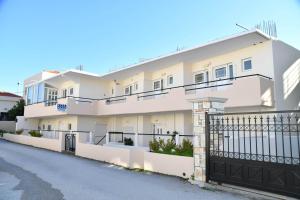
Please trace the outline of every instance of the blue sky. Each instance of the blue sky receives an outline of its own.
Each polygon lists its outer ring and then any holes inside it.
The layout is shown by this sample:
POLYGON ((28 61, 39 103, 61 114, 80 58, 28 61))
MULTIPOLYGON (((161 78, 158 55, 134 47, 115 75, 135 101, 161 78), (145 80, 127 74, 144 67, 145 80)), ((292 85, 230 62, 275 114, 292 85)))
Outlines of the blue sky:
POLYGON ((113 68, 124 66, 135 63, 141 59, 154 57, 174 51, 178 46, 188 48, 217 38, 243 31, 234 24, 238 23, 250 28, 263 20, 272 20, 276 22, 278 31, 278 38, 300 49, 300 0, 242 0, 229 0, 225 1, 211 0, 204 1, 194 0, 154 0, 148 1, 144 0, 91 0, 87 1, 81 0, 0 0, 0 90, 5 90, 13 92, 17 92, 17 82, 22 81, 29 76, 45 69, 65 70, 82 64, 86 71, 102 74, 113 68))

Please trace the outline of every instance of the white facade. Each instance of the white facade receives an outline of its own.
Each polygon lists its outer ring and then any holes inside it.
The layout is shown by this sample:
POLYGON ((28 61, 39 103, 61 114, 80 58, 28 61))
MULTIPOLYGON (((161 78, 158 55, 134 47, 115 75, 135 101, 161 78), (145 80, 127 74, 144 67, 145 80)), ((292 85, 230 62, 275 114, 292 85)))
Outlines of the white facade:
MULTIPOLYGON (((270 110, 299 109, 300 95, 300 51, 281 41, 271 38, 257 30, 253 30, 215 41, 192 49, 181 51, 165 56, 143 62, 102 76, 75 70, 70 70, 59 74, 44 76, 40 74, 25 80, 25 97, 27 104, 24 116, 27 120, 35 121, 37 125, 36 129, 63 130, 91 131, 100 136, 109 131, 117 131, 131 133, 145 133, 166 134, 175 131, 183 135, 192 134, 192 105, 188 99, 208 97, 219 97, 227 99, 225 106, 225 111, 255 111, 270 110)), ((138 140, 142 144, 148 143, 149 137, 145 136, 138 140)))
POLYGON ((17 104, 17 103, 22 97, 6 92, 0 92, 0 121, 6 121, 7 119, 7 113, 13 106, 17 104))

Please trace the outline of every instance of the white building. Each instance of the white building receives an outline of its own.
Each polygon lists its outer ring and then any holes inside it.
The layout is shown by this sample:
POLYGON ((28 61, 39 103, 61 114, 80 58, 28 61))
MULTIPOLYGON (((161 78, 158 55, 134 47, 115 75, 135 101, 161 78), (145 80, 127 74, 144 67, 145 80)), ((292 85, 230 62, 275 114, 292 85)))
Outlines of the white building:
MULTIPOLYGON (((93 131, 97 137, 109 131, 117 131, 131 133, 167 134, 175 131, 182 135, 192 135, 192 104, 187 100, 202 97, 219 97, 226 98, 225 111, 254 111, 300 109, 300 51, 282 41, 272 38, 258 30, 251 30, 205 44, 200 46, 142 62, 101 76, 96 74, 75 70, 69 70, 61 73, 45 71, 24 80, 25 92, 24 97, 27 103, 24 116, 25 120, 19 121, 18 128, 26 127, 28 129, 93 131)), ((149 140, 148 136, 139 138, 139 144, 146 144, 149 140)))
POLYGON ((0 121, 7 121, 8 119, 8 112, 13 106, 17 104, 17 102, 23 97, 13 94, 14 93, 5 92, 1 92, 0 90, 0 121))

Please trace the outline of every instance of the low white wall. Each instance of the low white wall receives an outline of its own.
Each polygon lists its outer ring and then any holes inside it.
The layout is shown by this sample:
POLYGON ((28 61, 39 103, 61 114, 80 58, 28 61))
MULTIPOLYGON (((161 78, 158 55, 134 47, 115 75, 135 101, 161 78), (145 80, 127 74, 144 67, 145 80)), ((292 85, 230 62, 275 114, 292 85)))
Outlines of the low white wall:
POLYGON ((194 170, 194 161, 193 157, 189 157, 173 155, 162 154, 158 153, 146 152, 144 154, 144 170, 170 175, 177 176, 185 178, 190 178, 192 174, 193 176, 194 170))
POLYGON ((79 156, 95 160, 102 161, 110 163, 128 168, 138 168, 142 169, 143 167, 143 155, 144 150, 133 148, 109 146, 103 146, 91 144, 77 142, 76 145, 76 155, 79 156))
POLYGON ((4 139, 10 141, 17 143, 28 145, 36 147, 50 150, 55 151, 61 152, 62 150, 62 144, 61 139, 55 139, 41 138, 24 135, 18 135, 5 133, 3 136, 4 139))
POLYGON ((15 132, 16 126, 16 122, 14 121, 0 121, 0 130, 4 130, 10 132, 15 132))

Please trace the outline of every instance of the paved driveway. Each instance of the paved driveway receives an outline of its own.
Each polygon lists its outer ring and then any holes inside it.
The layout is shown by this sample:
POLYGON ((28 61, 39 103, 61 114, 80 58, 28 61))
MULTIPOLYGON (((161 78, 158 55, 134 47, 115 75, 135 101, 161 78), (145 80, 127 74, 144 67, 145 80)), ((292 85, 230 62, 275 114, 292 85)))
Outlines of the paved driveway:
POLYGON ((178 200, 201 199, 206 200, 211 199, 216 200, 241 199, 241 197, 228 193, 201 189, 179 178, 149 173, 131 171, 108 164, 63 154, 12 143, 0 139, 0 199, 6 200, 13 199, 39 200, 56 199, 67 199, 74 200, 78 199, 89 200, 95 199, 104 200, 136 200, 134 199, 142 200, 146 199, 157 200, 178 200))

